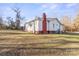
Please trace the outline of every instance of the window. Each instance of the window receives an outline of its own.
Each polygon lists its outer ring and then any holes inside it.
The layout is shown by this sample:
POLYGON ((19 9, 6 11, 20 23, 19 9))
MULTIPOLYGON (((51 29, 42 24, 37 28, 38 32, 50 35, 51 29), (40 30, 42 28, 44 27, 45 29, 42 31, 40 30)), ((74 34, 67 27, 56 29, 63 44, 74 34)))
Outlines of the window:
POLYGON ((58 26, 58 24, 55 25, 58 26))
POLYGON ((30 27, 32 27, 32 24, 29 24, 30 27))
POLYGON ((53 29, 55 25, 56 24, 53 24, 53 29))

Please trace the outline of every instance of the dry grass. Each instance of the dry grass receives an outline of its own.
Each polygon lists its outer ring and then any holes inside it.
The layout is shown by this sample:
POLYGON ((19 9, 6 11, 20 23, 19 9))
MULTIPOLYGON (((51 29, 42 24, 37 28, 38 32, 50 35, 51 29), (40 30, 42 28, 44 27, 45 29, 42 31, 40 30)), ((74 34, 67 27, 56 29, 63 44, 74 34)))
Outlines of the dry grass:
MULTIPOLYGON (((52 46, 52 47, 64 47, 65 45, 66 47, 73 47, 73 46, 76 47, 76 46, 74 46, 74 45, 78 45, 79 42, 79 35, 66 35, 66 34, 31 34, 31 33, 23 32, 23 31, 16 31, 15 29, 13 32, 12 30, 2 30, 2 31, 0 31, 0 44, 6 44, 7 45, 7 44, 26 44, 26 47, 38 47, 39 48, 39 47, 43 47, 44 48, 44 47, 51 47, 52 46), (75 44, 72 46, 72 44, 75 44), (71 45, 71 46, 70 46, 71 45)), ((77 46, 78 47, 78 46, 77 46)))
MULTIPOLYGON (((12 31, 12 30, 2 30, 0 31, 0 47, 2 47, 0 48, 1 50, 0 50, 0 53, 1 53, 0 56, 4 51, 9 51, 13 49, 8 49, 6 50, 6 49, 1 49, 2 48, 6 47, 7 48, 7 47, 14 47, 14 48, 18 48, 19 47, 19 48, 39 48, 39 49, 42 48, 43 49, 44 48, 44 49, 52 48, 53 49, 53 48, 79 48, 79 35, 67 35, 67 34, 32 34, 32 33, 23 32, 23 31, 17 31, 17 30, 12 31), (3 51, 3 52, 2 51, 3 51)), ((51 50, 49 49, 50 50, 49 52, 51 52, 51 53, 49 53, 49 55, 57 55, 57 54, 52 54, 53 52, 50 51, 56 51, 56 50, 51 50)), ((41 53, 37 55, 46 55, 45 53, 46 53, 45 51, 44 54, 42 54, 41 53)), ((39 50, 38 51, 36 54, 39 53, 39 50)), ((59 56, 62 53, 58 54, 59 56)), ((4 55, 7 55, 7 54, 4 54, 4 55)), ((66 55, 66 54, 63 54, 63 55, 66 55)), ((44 50, 43 51, 41 50, 40 51, 42 51, 43 52, 44 50)), ((60 52, 60 50, 58 50, 60 52)), ((64 52, 61 50, 62 52, 64 52)), ((29 55, 31 55, 31 53, 29 55)), ((25 55, 27 55, 26 53, 25 55)), ((32 54, 33 56, 34 54, 32 54)), ((32 52, 29 50, 29 51, 32 52)), ((34 50, 33 50, 34 51, 34 50)), ((36 51, 36 50, 35 50, 36 51)), ((45 50, 46 51, 46 50, 45 50)), ((34 53, 34 52, 33 52, 34 53)), ((47 52, 48 53, 48 52, 47 52)), ((75 53, 75 52, 74 52, 75 53)), ((12 54, 11 54, 12 55, 12 54)), ((15 54, 14 54, 15 55, 15 54)), ((21 54, 22 55, 22 54, 21 54)), ((68 54, 67 54, 68 55, 68 54)), ((75 55, 76 55, 76 54, 75 55)), ((79 55, 79 54, 78 55, 79 55)))

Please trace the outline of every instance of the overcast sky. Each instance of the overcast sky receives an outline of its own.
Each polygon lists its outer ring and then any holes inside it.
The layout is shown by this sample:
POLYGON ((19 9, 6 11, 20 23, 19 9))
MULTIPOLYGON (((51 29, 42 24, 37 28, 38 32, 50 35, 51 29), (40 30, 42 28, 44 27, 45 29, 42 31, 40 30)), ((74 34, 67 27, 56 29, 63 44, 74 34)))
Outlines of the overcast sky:
MULTIPOLYGON (((52 3, 52 4, 50 3, 48 4, 48 3, 36 3, 36 4, 35 3, 26 3, 25 5, 24 3, 19 3, 18 5, 17 3, 5 3, 3 4, 3 3, 0 3, 0 16, 3 16, 5 18, 9 16, 10 16, 14 18, 15 17, 15 12, 11 8, 16 8, 17 7, 21 9, 21 15, 27 19, 24 20, 24 22, 28 20, 30 20, 36 16, 42 17, 42 13, 45 12, 47 14, 47 17, 56 17, 60 19, 64 16, 70 16, 71 18, 73 18, 73 16, 75 16, 79 9, 79 4, 75 3, 74 4, 60 3, 60 4, 58 3, 58 4, 56 3, 56 4, 54 4, 52 3)), ((5 20, 6 20, 6 19, 5 20)))

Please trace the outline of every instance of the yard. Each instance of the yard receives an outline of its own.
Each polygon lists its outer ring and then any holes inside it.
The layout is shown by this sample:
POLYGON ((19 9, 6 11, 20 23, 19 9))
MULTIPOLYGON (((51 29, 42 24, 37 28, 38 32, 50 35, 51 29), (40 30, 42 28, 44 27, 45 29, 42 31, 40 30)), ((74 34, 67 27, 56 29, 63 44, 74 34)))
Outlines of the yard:
POLYGON ((13 30, 15 31, 11 30, 1 30, 0 33, 0 55, 79 55, 79 35, 75 35, 63 34, 38 34, 26 33, 28 32, 13 30))

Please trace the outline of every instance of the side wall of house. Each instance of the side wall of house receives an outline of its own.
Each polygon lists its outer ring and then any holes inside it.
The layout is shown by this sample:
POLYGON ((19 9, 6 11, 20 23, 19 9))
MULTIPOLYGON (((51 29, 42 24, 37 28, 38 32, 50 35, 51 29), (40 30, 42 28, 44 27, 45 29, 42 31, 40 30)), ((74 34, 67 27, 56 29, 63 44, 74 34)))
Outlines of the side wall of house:
POLYGON ((25 25, 25 31, 29 32, 30 31, 30 27, 28 23, 26 24, 25 25))
POLYGON ((29 32, 33 32, 34 30, 34 22, 29 22, 31 23, 27 23, 25 26, 25 31, 29 32))
POLYGON ((38 28, 39 24, 39 22, 40 21, 36 20, 34 22, 35 28, 34 26, 35 31, 39 31, 39 26, 38 28))
POLYGON ((29 32, 33 32, 34 33, 36 31, 38 31, 38 21, 36 19, 35 21, 27 23, 25 26, 25 31, 29 32))
POLYGON ((63 32, 64 28, 63 30, 63 25, 60 25, 60 31, 63 32))
POLYGON ((38 31, 42 31, 42 20, 39 20, 38 25, 38 31))
MULTIPOLYGON (((51 33, 56 32, 64 30, 62 29, 62 25, 55 19, 49 19, 49 22, 47 18, 47 32, 53 32, 51 33)), ((40 32, 41 34, 42 30, 42 20, 38 20, 38 32, 40 32)))
MULTIPOLYGON (((32 33, 38 32, 42 32, 42 20, 38 19, 39 20, 34 20, 33 22, 27 23, 25 27, 25 31, 30 32, 34 32, 32 33), (31 25, 31 26, 30 27, 30 25, 31 25)), ((47 32, 57 32, 58 30, 63 31, 63 27, 62 26, 58 21, 53 19, 54 20, 49 19, 49 22, 47 19, 47 32)))
POLYGON ((53 32, 54 31, 55 32, 59 30, 60 28, 60 23, 56 20, 49 20, 47 23, 47 31, 52 31, 53 32))

